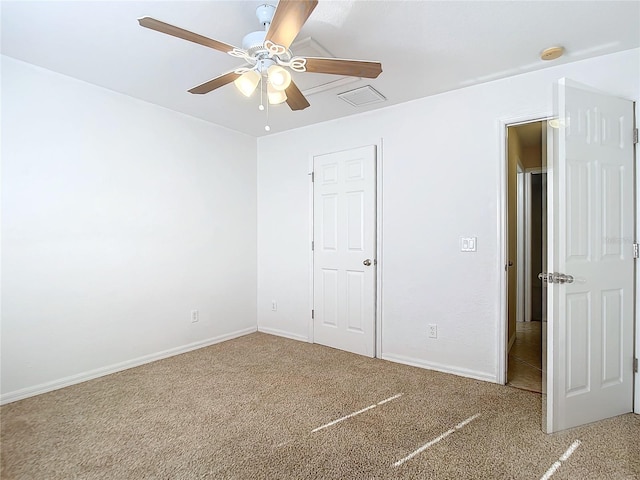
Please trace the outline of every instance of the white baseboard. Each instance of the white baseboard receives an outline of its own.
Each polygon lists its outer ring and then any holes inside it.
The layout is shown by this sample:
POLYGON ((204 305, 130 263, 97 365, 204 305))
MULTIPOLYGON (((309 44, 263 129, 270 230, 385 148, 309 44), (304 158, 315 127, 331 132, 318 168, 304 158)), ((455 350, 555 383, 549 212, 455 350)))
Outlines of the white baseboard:
POLYGON ((262 327, 258 326, 258 331, 264 333, 296 340, 306 342, 310 341, 307 337, 300 335, 291 333, 286 331, 266 327, 262 327))
POLYGON ((66 377, 52 381, 0 395, 0 406, 9 403, 69 386, 138 366, 212 345, 218 343, 256 332, 256 328, 252 327, 215 337, 159 352, 147 355, 115 364, 66 377))
POLYGON ((482 372, 435 363, 400 355, 390 354, 382 354, 380 358, 398 363, 441 372, 493 383, 498 383, 496 376, 483 372, 482 372))

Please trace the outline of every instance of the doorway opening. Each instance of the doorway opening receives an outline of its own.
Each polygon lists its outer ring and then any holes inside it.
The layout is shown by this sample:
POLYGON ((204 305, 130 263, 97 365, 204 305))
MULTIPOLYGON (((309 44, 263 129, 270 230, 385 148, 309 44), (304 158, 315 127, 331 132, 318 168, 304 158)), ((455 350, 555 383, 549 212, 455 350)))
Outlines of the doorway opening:
POLYGON ((507 369, 506 385, 518 388, 543 393, 543 332, 546 321, 546 288, 538 276, 546 262, 546 169, 547 161, 546 120, 507 125, 507 263, 505 267, 507 274, 507 329, 507 369))

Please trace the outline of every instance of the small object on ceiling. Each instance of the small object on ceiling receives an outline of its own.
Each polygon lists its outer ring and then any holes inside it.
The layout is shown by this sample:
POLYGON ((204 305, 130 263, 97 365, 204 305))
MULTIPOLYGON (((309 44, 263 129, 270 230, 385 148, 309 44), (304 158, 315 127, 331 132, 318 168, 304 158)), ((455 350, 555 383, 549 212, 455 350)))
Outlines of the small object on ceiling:
POLYGON ((564 52, 564 47, 560 46, 555 46, 546 49, 542 52, 540 56, 542 60, 548 61, 550 60, 554 60, 562 56, 564 52))
POLYGON ((357 107, 369 105, 386 101, 386 97, 385 97, 372 87, 367 85, 362 87, 338 94, 338 97, 353 106, 357 107))

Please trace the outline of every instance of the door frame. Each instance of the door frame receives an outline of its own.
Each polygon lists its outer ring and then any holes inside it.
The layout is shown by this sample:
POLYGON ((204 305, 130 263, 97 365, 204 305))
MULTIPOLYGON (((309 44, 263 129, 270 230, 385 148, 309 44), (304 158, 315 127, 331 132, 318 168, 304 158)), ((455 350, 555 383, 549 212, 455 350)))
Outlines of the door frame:
MULTIPOLYGON (((518 322, 524 322, 528 319, 526 309, 528 303, 526 287, 525 262, 527 249, 523 242, 517 241, 517 259, 516 264, 518 268, 517 272, 516 289, 516 326, 518 322)), ((527 173, 517 164, 516 180, 517 216, 517 239, 525 238, 524 234, 526 230, 525 212, 526 198, 526 189, 527 173)), ((512 345, 512 341, 510 338, 509 343, 508 351, 510 351, 512 345)))
POLYGON ((508 293, 507 272, 505 268, 508 261, 508 227, 507 223, 508 193, 508 158, 507 127, 547 120, 553 117, 552 111, 543 111, 517 116, 502 117, 498 119, 500 153, 499 176, 498 184, 499 198, 498 206, 499 232, 498 247, 499 251, 498 274, 500 289, 498 315, 498 321, 496 349, 497 368, 496 377, 496 383, 506 385, 507 381, 508 343, 508 293))
POLYGON ((523 283, 525 303, 523 321, 530 322, 532 318, 532 310, 531 305, 532 301, 531 288, 531 255, 532 251, 531 244, 531 235, 530 235, 532 219, 531 210, 531 179, 532 175, 531 172, 524 172, 523 185, 524 204, 527 208, 523 212, 525 228, 527 235, 523 237, 521 242, 519 238, 518 245, 523 244, 524 252, 524 260, 522 264, 523 275, 525 279, 523 283))
MULTIPOLYGON (((634 230, 634 242, 640 242, 640 172, 638 167, 640 160, 640 143, 634 144, 634 190, 635 204, 634 219, 635 223, 634 230)), ((639 318, 640 314, 640 269, 638 265, 638 260, 636 260, 634 279, 635 278, 634 325, 635 332, 634 357, 636 360, 640 359, 640 322, 639 318)), ((634 373, 634 391, 633 412, 640 415, 640 368, 634 373)), ((633 101, 634 117, 634 123, 633 128, 637 130, 640 126, 640 108, 638 107, 639 101, 633 101)))
POLYGON ((311 315, 314 305, 314 253, 311 247, 314 237, 314 184, 312 180, 312 174, 314 170, 314 158, 318 156, 346 151, 369 146, 375 146, 376 178, 376 210, 375 214, 376 220, 375 236, 376 246, 376 266, 375 316, 374 323, 375 332, 374 351, 374 358, 380 358, 382 354, 382 325, 383 315, 382 292, 382 268, 383 264, 382 245, 382 215, 383 185, 382 181, 383 167, 383 139, 379 138, 368 143, 352 145, 344 145, 320 151, 310 153, 308 159, 308 181, 309 189, 308 193, 309 209, 309 253, 308 257, 309 275, 309 302, 308 343, 314 343, 314 320, 311 315))
MULTIPOLYGON (((526 280, 522 280, 526 289, 524 293, 525 302, 523 319, 526 323, 532 320, 532 309, 531 282, 533 278, 531 260, 532 249, 531 244, 531 236, 527 234, 524 238, 524 251, 523 272, 526 280)), ((535 175, 546 175, 546 168, 535 168, 529 169, 523 173, 524 177, 524 204, 527 208, 524 210, 523 219, 525 226, 525 231, 530 232, 533 219, 531 212, 530 206, 532 202, 531 198, 532 194, 532 181, 535 175)), ((546 228, 543 228, 542 234, 546 246, 546 228)), ((546 208, 543 212, 543 226, 546 222, 546 208)), ((542 142, 544 143, 547 138, 545 134, 542 142)), ((545 302, 547 296, 544 296, 542 302, 545 302)), ((546 321, 546 315, 545 318, 540 318, 541 321, 546 321)))

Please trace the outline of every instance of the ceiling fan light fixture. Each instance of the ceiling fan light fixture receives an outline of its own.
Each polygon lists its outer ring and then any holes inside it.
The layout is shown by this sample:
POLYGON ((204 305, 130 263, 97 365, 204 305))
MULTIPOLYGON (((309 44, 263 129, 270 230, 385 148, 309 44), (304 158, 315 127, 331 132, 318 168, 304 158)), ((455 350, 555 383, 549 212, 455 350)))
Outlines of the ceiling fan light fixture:
POLYGON ((255 90, 260 80, 261 76, 259 73, 254 70, 248 70, 248 71, 239 76, 234 82, 235 85, 240 92, 247 97, 250 97, 255 90))
POLYGON ((280 91, 286 90, 289 86, 291 82, 291 74, 287 70, 282 67, 278 65, 272 65, 267 69, 269 84, 273 89, 280 91))
POLYGON ((286 91, 282 90, 278 90, 273 87, 269 82, 267 88, 267 92, 268 100, 270 105, 276 105, 284 103, 287 99, 286 91))
POLYGON ((292 111, 305 110, 310 104, 291 77, 291 71, 321 74, 338 75, 345 77, 364 78, 377 78, 382 71, 382 64, 378 62, 334 58, 327 52, 313 57, 294 56, 289 48, 318 4, 318 0, 282 0, 277 3, 277 7, 266 3, 258 6, 255 13, 265 30, 252 32, 243 37, 242 48, 201 35, 150 17, 142 17, 137 20, 140 26, 213 49, 245 61, 244 66, 220 75, 188 90, 192 94, 206 94, 233 82, 243 95, 250 97, 256 89, 260 88, 260 101, 259 110, 267 112, 267 132, 269 106, 286 102, 292 111), (266 92, 268 101, 263 101, 266 92))

